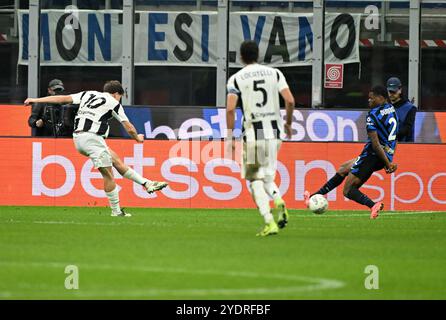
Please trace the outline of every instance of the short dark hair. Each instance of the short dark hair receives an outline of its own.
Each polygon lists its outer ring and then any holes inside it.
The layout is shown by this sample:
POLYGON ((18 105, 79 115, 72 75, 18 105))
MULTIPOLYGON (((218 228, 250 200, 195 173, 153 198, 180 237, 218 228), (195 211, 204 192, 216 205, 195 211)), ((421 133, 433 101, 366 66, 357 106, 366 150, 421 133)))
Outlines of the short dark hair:
POLYGON ((388 93, 387 88, 381 85, 378 85, 373 87, 370 92, 371 92, 376 96, 381 96, 385 98, 387 100, 389 100, 389 96, 388 93))
POLYGON ((257 62, 259 54, 259 50, 258 46, 256 42, 251 40, 246 40, 241 44, 240 48, 240 52, 243 62, 247 63, 248 64, 252 63, 257 62))
POLYGON ((121 95, 125 94, 124 93, 124 90, 120 82, 116 80, 110 80, 105 83, 103 90, 105 92, 107 92, 111 94, 117 93, 121 95))

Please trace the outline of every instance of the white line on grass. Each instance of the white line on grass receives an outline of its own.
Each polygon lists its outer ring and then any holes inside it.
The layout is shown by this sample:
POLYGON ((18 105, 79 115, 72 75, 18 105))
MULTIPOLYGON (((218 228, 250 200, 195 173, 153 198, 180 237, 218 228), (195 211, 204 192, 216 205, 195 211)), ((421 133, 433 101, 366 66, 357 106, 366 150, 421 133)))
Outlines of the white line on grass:
MULTIPOLYGON (((331 289, 337 289, 345 286, 344 282, 337 280, 294 275, 276 274, 267 273, 263 274, 252 272, 224 271, 206 270, 190 270, 179 268, 132 266, 94 265, 78 264, 79 268, 85 269, 108 270, 122 271, 128 273, 129 271, 151 273, 173 273, 199 275, 211 275, 223 277, 244 278, 271 279, 302 283, 308 283, 307 285, 279 287, 234 288, 210 288, 202 289, 198 288, 186 289, 171 289, 153 288, 130 290, 122 289, 118 291, 109 290, 93 291, 66 291, 66 297, 123 297, 154 297, 162 295, 176 296, 180 296, 237 295, 255 295, 293 293, 317 291, 331 289)), ((40 292, 28 292, 19 294, 8 291, 0 292, 0 297, 8 298, 15 297, 23 297, 33 295, 40 297, 55 296, 59 296, 62 291, 49 291, 55 289, 52 287, 35 286, 40 292)), ((14 266, 44 268, 59 268, 64 269, 67 264, 58 262, 50 262, 46 263, 32 262, 28 263, 8 262, 4 261, 0 263, 1 266, 14 266)))
MULTIPOLYGON (((326 217, 326 218, 337 217, 369 217, 369 213, 365 212, 361 214, 356 213, 350 214, 341 213, 339 214, 328 211, 323 214, 317 215, 318 214, 310 215, 301 215, 297 214, 293 215, 301 218, 303 218, 326 217)), ((445 214, 444 212, 432 211, 409 211, 403 212, 397 211, 399 212, 384 212, 380 213, 380 216, 390 217, 395 216, 416 215, 433 214, 445 214)))
MULTIPOLYGON (((28 223, 38 224, 61 225, 96 225, 111 226, 132 225, 143 226, 159 224, 155 222, 151 223, 147 223, 129 222, 127 218, 118 218, 121 219, 126 219, 126 221, 121 223, 119 222, 90 222, 68 221, 59 221, 49 220, 43 221, 39 220, 35 221, 8 220, 0 222, 1 224, 28 223)), ((302 215, 298 213, 292 215, 293 217, 304 218, 321 218, 319 217, 327 218, 350 217, 368 217, 369 213, 365 212, 360 214, 358 213, 347 214, 343 213, 337 213, 329 211, 325 213, 320 215, 302 215)), ((390 217, 395 216, 415 215, 434 214, 445 214, 444 212, 432 211, 398 211, 396 212, 386 212, 380 213, 380 216, 390 217)))
MULTIPOLYGON (((122 223, 116 222, 90 222, 68 221, 55 221, 51 220, 43 221, 36 220, 38 221, 32 221, 12 220, 9 220, 1 222, 0 223, 7 224, 12 224, 16 223, 18 224, 22 223, 27 224, 27 223, 40 224, 61 225, 96 225, 113 226, 132 225, 145 226, 150 224, 145 223, 129 222, 122 223)), ((129 219, 127 218, 117 218, 120 219, 129 219)))

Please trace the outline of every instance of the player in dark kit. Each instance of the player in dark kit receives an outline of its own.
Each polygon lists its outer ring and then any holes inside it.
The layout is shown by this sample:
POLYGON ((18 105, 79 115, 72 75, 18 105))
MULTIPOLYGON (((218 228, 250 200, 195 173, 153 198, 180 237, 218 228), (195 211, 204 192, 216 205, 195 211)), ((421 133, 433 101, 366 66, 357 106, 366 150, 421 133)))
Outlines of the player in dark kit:
MULTIPOLYGON (((411 102, 403 97, 402 90, 402 82, 396 77, 392 77, 387 80, 387 90, 389 95, 389 99, 393 106, 395 107, 399 122, 399 127, 397 135, 397 142, 414 142, 414 137, 415 117, 417 109, 411 102)), ((308 191, 305 191, 304 196, 306 206, 308 207, 309 198, 315 194, 320 194, 325 195, 342 183, 347 176, 355 162, 357 158, 353 158, 343 163, 334 176, 329 179, 320 189, 312 194, 308 191)))
POLYGON ((392 162, 397 142, 396 137, 399 125, 398 118, 395 108, 388 102, 388 93, 386 88, 382 86, 376 86, 369 92, 369 105, 372 109, 368 112, 366 127, 368 136, 368 140, 362 152, 355 162, 348 176, 344 187, 343 194, 348 198, 371 209, 370 219, 376 219, 384 206, 382 202, 374 202, 358 189, 369 179, 373 172, 378 171, 384 168, 387 174, 394 172, 398 166, 392 162))

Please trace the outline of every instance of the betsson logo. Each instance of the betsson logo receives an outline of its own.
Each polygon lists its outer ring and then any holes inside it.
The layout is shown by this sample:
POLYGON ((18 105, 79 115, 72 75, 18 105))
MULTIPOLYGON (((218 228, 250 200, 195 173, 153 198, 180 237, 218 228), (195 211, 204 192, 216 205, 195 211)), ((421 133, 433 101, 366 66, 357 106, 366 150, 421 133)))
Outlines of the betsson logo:
MULTIPOLYGON (((292 123, 293 135, 290 141, 359 141, 357 125, 353 119, 338 116, 334 117, 325 112, 321 111, 302 112, 296 109, 293 114, 293 121, 292 123)), ((152 122, 148 121, 144 123, 145 136, 150 139, 164 137, 171 140, 182 139, 186 140, 189 139, 211 137, 218 138, 226 136, 226 109, 218 108, 216 114, 211 116, 209 121, 201 118, 193 118, 185 120, 177 129, 164 125, 152 128, 152 122)), ((241 112, 237 112, 236 117, 237 127, 241 127, 241 112)), ((241 129, 236 129, 233 136, 239 136, 241 129)), ((286 110, 281 110, 282 119, 285 119, 286 114, 286 110)))
MULTIPOLYGON (((158 164, 154 157, 144 157, 144 145, 133 144, 133 156, 123 158, 125 163, 133 167, 136 172, 143 173, 143 167, 159 167, 163 179, 170 182, 170 186, 161 191, 168 198, 177 200, 194 198, 201 191, 210 199, 223 201, 235 199, 240 196, 243 190, 243 181, 239 179, 240 165, 234 161, 218 157, 204 161, 200 161, 201 154, 171 157, 158 164), (224 175, 215 173, 218 167, 228 168, 235 176, 224 175), (179 166, 185 168, 189 175, 173 173, 173 168, 179 166), (223 192, 215 190, 217 185, 226 185, 230 187, 229 191, 223 192), (199 172, 199 166, 202 162, 204 166, 202 174, 205 178, 198 180, 199 172), (175 190, 175 184, 185 185, 187 189, 180 191, 175 190)), ((32 196, 39 196, 62 197, 70 194, 75 186, 78 173, 72 161, 63 155, 48 155, 42 159, 42 142, 34 142, 32 145, 33 149, 32 170, 32 196), (64 182, 60 187, 52 188, 45 185, 42 175, 45 167, 51 164, 57 164, 63 168, 65 176, 64 182)), ((390 176, 390 187, 383 188, 375 185, 364 185, 364 188, 377 191, 379 195, 374 201, 382 200, 386 192, 390 192, 390 209, 395 210, 395 203, 413 204, 421 200, 426 189, 430 201, 442 205, 446 204, 446 200, 440 199, 434 194, 434 190, 441 193, 440 188, 433 188, 433 184, 441 177, 446 177, 446 172, 438 172, 431 176, 426 186, 418 173, 405 171, 390 176), (408 183, 407 178, 397 186, 397 182, 404 177, 410 177, 412 188, 417 191, 417 195, 410 199, 405 199, 397 194, 398 186, 403 187, 408 183)), ((294 160, 292 168, 286 166, 278 160, 278 175, 281 182, 279 186, 281 192, 284 196, 289 192, 293 192, 295 201, 302 201, 305 188, 305 181, 310 171, 316 169, 325 171, 327 179, 335 174, 336 168, 330 161, 322 160, 315 160, 307 162, 300 160, 294 160), (291 181, 294 181, 294 190, 290 190, 291 181)), ((100 173, 94 169, 91 160, 86 159, 82 166, 80 173, 80 182, 83 190, 89 195, 96 198, 106 198, 104 191, 95 187, 92 183, 92 179, 101 179, 100 173)), ((133 194, 140 198, 157 198, 156 194, 147 194, 139 184, 133 183, 133 194)), ((337 201, 337 193, 332 191, 328 196, 328 201, 337 201)), ((384 176, 380 173, 373 174, 380 180, 384 180, 384 176)), ((116 179, 122 179, 118 172, 114 171, 116 179)), ((338 199, 338 201, 347 201, 344 199, 338 199)), ((197 150, 202 151, 206 146, 197 150)), ((182 149, 173 144, 178 149, 182 149)))

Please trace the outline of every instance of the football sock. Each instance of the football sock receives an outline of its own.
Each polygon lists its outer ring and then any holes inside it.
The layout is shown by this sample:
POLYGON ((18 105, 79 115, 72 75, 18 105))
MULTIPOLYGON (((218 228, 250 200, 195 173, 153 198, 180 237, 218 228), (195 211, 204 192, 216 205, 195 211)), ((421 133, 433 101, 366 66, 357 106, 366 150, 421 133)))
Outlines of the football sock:
POLYGON ((121 211, 119 201, 119 194, 118 189, 116 186, 114 190, 110 192, 106 192, 106 194, 109 200, 110 206, 113 212, 120 213, 121 211))
POLYGON ((149 180, 143 177, 131 168, 129 168, 124 174, 123 176, 126 178, 131 180, 141 185, 142 185, 149 181, 149 180))
POLYGON ((324 195, 326 194, 337 187, 338 186, 344 181, 345 177, 346 176, 342 176, 337 173, 331 178, 331 179, 327 181, 327 183, 322 186, 319 190, 311 195, 312 196, 315 194, 320 194, 324 195))
POLYGON ((281 198, 282 198, 278 187, 272 179, 268 178, 266 178, 264 182, 264 188, 267 194, 274 200, 281 200, 281 198))
POLYGON ((262 216, 264 217, 265 223, 269 224, 269 223, 273 221, 273 217, 271 213, 268 196, 264 188, 264 182, 260 180, 256 180, 251 182, 251 190, 253 198, 262 216))
POLYGON ((347 194, 346 197, 358 203, 366 206, 370 208, 372 208, 375 204, 369 197, 364 194, 356 187, 351 187, 351 188, 347 194))

